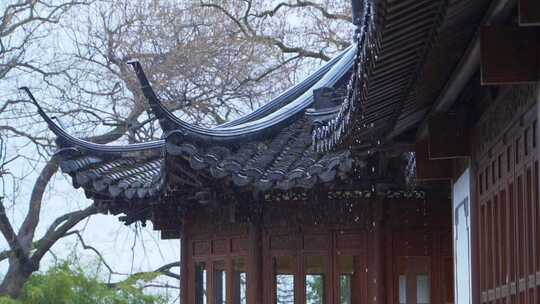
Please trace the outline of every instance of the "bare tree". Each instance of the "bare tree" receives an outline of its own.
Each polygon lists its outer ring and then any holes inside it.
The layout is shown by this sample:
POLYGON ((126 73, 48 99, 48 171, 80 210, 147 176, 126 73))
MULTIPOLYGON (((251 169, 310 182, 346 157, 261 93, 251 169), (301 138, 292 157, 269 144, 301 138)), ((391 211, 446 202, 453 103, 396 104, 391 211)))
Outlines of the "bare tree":
MULTIPOLYGON (((125 62, 135 58, 142 62, 166 105, 183 118, 192 122, 208 125, 220 124, 252 110, 295 82, 315 66, 348 45, 352 29, 348 1, 340 0, 272 2, 259 0, 201 1, 162 1, 158 0, 130 1, 97 0, 92 2, 71 0, 54 4, 38 0, 17 0, 10 4, 0 6, 3 13, 0 22, 0 79, 5 83, 31 85, 45 97, 44 107, 62 120, 69 131, 88 140, 99 143, 147 141, 161 136, 154 117, 146 112, 147 106, 132 72, 125 62), (51 42, 53 35, 61 44, 58 48, 51 42), (49 52, 42 52, 45 44, 49 52)), ((8 259, 9 269, 0 286, 0 295, 18 296, 23 285, 34 271, 38 270, 42 258, 59 240, 67 236, 75 236, 84 249, 95 251, 73 227, 98 211, 92 206, 62 215, 52 222, 44 235, 36 239, 36 228, 40 222, 44 192, 52 177, 58 170, 57 159, 47 160, 32 188, 25 217, 20 227, 15 227, 6 212, 4 201, 0 199, 0 231, 10 247, 0 253, 0 261, 8 259)), ((54 147, 50 135, 45 131, 25 99, 15 95, 0 97, 0 137, 2 145, 11 138, 26 140, 37 148, 46 160, 54 147)), ((25 154, 9 155, 2 153, 3 160, 0 164, 0 174, 3 179, 10 174, 9 166, 13 158, 26 157, 35 162, 40 160, 25 154)), ((164 274, 173 277, 170 264, 157 269, 164 274)), ((100 259, 111 273, 115 272, 104 260, 100 259)))
MULTIPOLYGON (((70 30, 75 52, 65 55, 78 60, 71 65, 86 67, 84 71, 54 77, 64 88, 60 97, 71 103, 80 99, 73 111, 84 109, 94 114, 83 116, 80 122, 91 121, 88 129, 92 129, 101 115, 104 123, 113 124, 128 109, 136 107, 143 110, 146 106, 132 72, 125 62, 131 59, 140 59, 165 103, 180 116, 194 123, 213 125, 222 123, 253 110, 303 77, 313 67, 328 59, 338 51, 348 46, 353 28, 350 19, 349 1, 324 1, 319 3, 300 1, 268 7, 267 1, 250 1, 242 0, 205 2, 181 1, 173 3, 166 1, 149 0, 136 2, 118 1, 102 1, 101 5, 88 7, 86 22, 72 22, 64 26, 70 30), (113 110, 104 116, 88 106, 97 98, 102 101, 97 107, 102 111, 107 107, 113 110), (71 83, 70 91, 65 90, 65 83, 71 83)), ((155 136, 151 118, 144 115, 136 122, 129 122, 139 126, 134 132, 132 140, 145 140, 155 136)))

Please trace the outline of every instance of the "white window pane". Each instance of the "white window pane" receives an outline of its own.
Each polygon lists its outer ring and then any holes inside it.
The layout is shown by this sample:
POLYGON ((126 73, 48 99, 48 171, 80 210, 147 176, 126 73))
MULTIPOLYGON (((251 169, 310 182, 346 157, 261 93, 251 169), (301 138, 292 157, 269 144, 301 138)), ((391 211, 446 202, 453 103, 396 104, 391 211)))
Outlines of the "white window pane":
POLYGON ((240 295, 239 304, 246 304, 247 302, 247 276, 245 272, 241 272, 239 277, 240 281, 240 295))
POLYGON ((244 258, 239 257, 234 260, 233 285, 233 304, 247 304, 247 276, 245 271, 245 267, 244 258))
POLYGON ((340 275, 340 304, 351 304, 351 275, 340 275))
POLYGON ((286 274, 277 274, 276 277, 276 304, 294 304, 294 275, 286 274))
POLYGON ((226 265, 225 261, 217 261, 213 263, 214 265, 214 279, 213 294, 214 304, 226 304, 226 294, 227 284, 226 286, 227 277, 226 270, 225 272, 226 265))
POLYGON ((295 302, 294 286, 295 282, 295 277, 294 272, 296 265, 294 257, 290 256, 282 256, 274 258, 274 269, 276 284, 276 304, 294 304, 295 302))
POLYGON ((203 262, 196 264, 196 304, 207 304, 207 277, 206 264, 203 262))
POLYGON ((406 276, 404 275, 400 275, 399 278, 399 303, 402 304, 407 304, 406 286, 407 284, 406 276))
POLYGON ((429 276, 427 275, 417 275, 416 279, 417 297, 417 303, 420 304, 429 304, 430 302, 430 287, 429 276))

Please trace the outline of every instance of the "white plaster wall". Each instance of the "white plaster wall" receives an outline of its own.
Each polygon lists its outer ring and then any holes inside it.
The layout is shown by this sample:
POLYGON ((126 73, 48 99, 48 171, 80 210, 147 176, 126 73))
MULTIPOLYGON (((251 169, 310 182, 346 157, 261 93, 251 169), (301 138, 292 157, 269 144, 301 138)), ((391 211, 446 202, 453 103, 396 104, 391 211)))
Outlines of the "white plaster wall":
POLYGON ((454 275, 455 304, 472 304, 471 271, 471 257, 470 202, 470 169, 467 169, 453 186, 453 223, 454 257, 454 275))

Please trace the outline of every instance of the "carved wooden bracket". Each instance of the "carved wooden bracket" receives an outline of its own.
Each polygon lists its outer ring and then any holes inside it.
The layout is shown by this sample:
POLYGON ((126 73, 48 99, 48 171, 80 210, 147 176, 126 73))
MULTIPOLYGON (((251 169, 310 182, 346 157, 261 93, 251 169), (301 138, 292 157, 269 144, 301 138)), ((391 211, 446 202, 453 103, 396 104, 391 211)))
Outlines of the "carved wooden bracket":
POLYGON ((470 156, 470 137, 466 113, 462 112, 456 113, 436 113, 430 116, 428 120, 428 125, 429 133, 428 137, 429 143, 429 160, 442 159, 448 159, 468 157, 470 156))
POLYGON ((452 175, 452 160, 446 159, 431 160, 429 156, 429 143, 427 139, 421 139, 416 144, 416 175, 417 181, 423 182, 427 181, 446 180, 451 179, 452 175))

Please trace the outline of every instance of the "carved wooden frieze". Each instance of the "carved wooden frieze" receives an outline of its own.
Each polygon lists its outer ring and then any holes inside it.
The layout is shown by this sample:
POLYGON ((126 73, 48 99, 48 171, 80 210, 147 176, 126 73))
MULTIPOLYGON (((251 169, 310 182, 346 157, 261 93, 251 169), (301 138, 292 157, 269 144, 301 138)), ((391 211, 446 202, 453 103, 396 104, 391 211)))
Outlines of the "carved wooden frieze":
MULTIPOLYGON (((382 198, 391 199, 414 199, 423 200, 427 194, 422 190, 398 190, 376 191, 369 190, 332 190, 323 192, 319 194, 319 199, 331 201, 365 200, 382 199, 382 198)), ((301 191, 299 192, 283 192, 269 193, 264 196, 264 201, 269 202, 305 201, 312 199, 306 192, 301 191)))
POLYGON ((268 193, 264 195, 264 200, 267 202, 271 202, 292 201, 306 201, 308 198, 307 192, 303 191, 289 191, 285 192, 278 192, 268 193))

